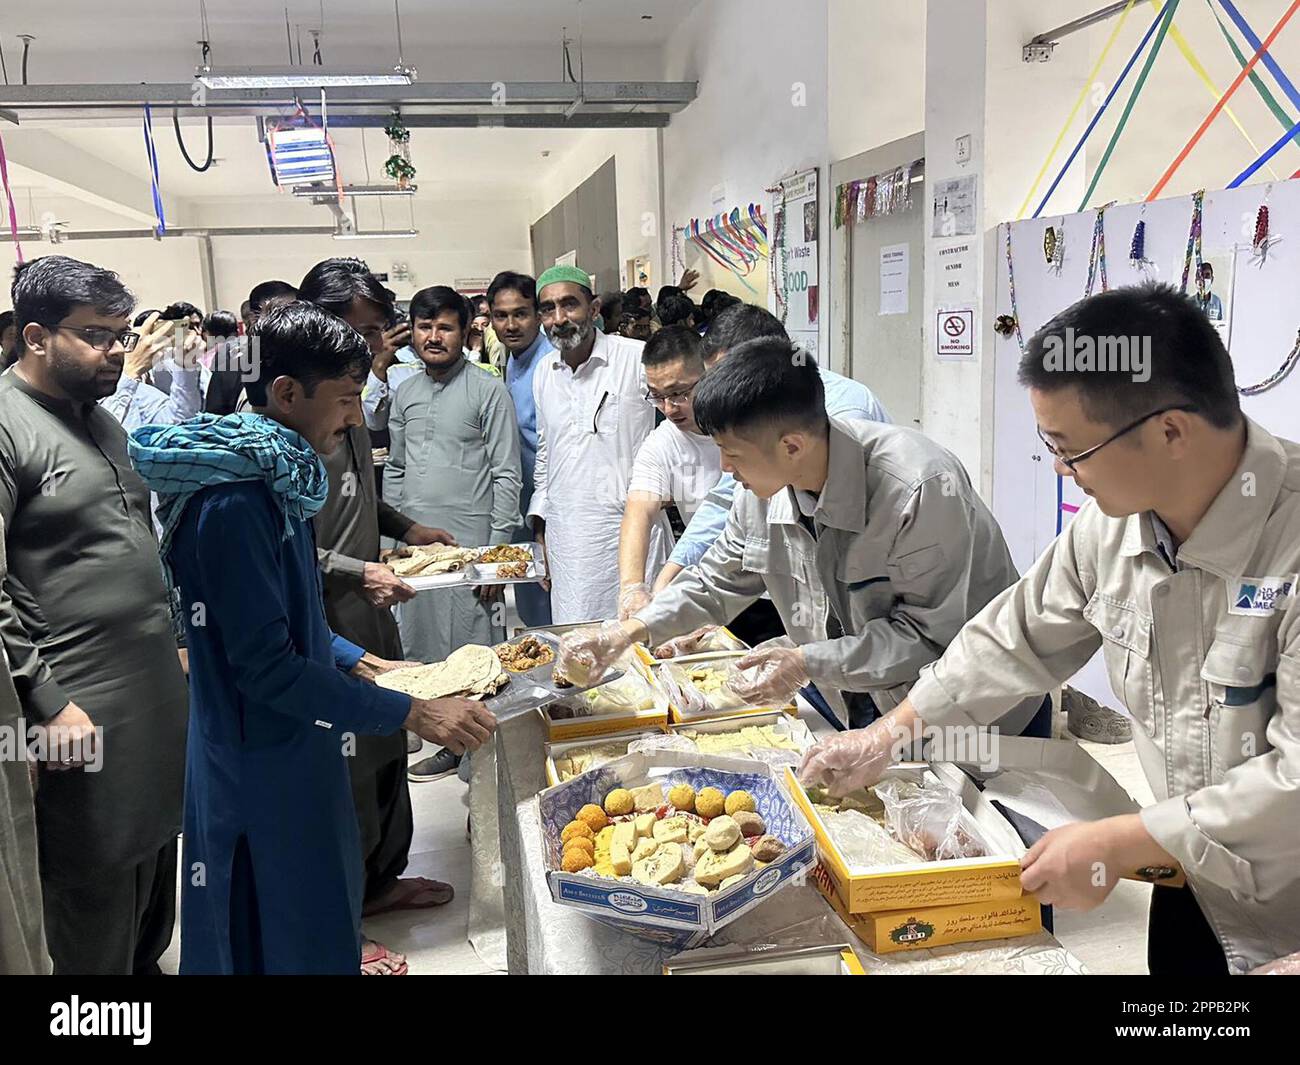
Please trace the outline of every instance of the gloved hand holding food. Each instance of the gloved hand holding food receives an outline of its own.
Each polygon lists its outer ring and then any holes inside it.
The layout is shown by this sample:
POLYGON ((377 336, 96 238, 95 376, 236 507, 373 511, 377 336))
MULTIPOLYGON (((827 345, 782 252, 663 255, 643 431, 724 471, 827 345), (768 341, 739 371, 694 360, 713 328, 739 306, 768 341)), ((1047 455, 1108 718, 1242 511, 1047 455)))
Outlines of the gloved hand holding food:
POLYGON ((908 702, 904 702, 866 728, 846 731, 824 740, 806 753, 798 772, 799 781, 806 787, 813 786, 825 787, 833 797, 840 797, 877 783, 885 771, 912 742, 915 713, 908 702))
POLYGON ((780 706, 792 702, 796 693, 810 683, 802 649, 794 646, 788 637, 782 637, 759 645, 735 663, 735 671, 728 683, 730 690, 750 704, 762 706, 780 706))
POLYGON ((633 639, 626 626, 632 624, 610 620, 597 627, 581 629, 567 633, 561 638, 556 669, 579 687, 588 687, 598 680, 632 643, 633 639))

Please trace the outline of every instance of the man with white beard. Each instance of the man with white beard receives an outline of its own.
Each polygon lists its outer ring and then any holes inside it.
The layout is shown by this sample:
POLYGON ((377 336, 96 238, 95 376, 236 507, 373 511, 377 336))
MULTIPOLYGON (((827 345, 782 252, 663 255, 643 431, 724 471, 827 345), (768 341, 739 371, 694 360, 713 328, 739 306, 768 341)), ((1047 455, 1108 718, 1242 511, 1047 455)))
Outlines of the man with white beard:
MULTIPOLYGON (((538 280, 538 301, 544 329, 555 348, 537 368, 533 381, 539 441, 529 519, 545 549, 550 571, 552 615, 556 625, 613 617, 618 606, 618 540, 632 466, 638 449, 654 427, 654 410, 646 397, 647 384, 640 359, 643 343, 597 331, 593 321, 599 305, 593 294, 590 276, 576 267, 558 266, 548 269, 538 280)), ((645 579, 651 583, 664 561, 672 536, 666 517, 661 511, 651 531, 645 579)))

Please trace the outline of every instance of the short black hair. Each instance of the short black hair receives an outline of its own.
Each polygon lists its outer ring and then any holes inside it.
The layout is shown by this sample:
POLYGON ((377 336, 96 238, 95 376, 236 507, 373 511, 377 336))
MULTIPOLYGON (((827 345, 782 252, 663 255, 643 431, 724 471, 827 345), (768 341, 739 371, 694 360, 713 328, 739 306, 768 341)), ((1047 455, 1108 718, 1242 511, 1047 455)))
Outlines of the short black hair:
POLYGON ((700 313, 703 320, 702 324, 711 324, 718 314, 730 307, 738 305, 742 302, 739 298, 723 290, 711 289, 703 297, 700 304, 700 313))
POLYGON ((15 266, 11 291, 13 310, 19 333, 19 352, 25 349, 22 333, 26 326, 33 322, 47 326, 57 325, 79 306, 88 305, 107 317, 128 317, 135 306, 135 298, 115 272, 62 255, 47 255, 15 266))
POLYGON ((15 316, 13 310, 7 310, 0 313, 0 334, 14 324, 15 316))
POLYGON ((280 280, 268 280, 260 283, 253 287, 249 294, 248 303, 250 313, 255 316, 261 313, 268 303, 275 299, 288 300, 297 299, 297 289, 288 283, 280 280))
POLYGON ((733 431, 740 433, 757 428, 768 428, 782 433, 796 429, 828 433, 829 421, 826 413, 824 387, 815 359, 786 340, 770 337, 762 337, 748 342, 704 376, 694 394, 694 418, 701 432, 711 435, 733 431))
POLYGON ((432 286, 420 290, 410 299, 409 316, 412 321, 419 319, 433 319, 448 311, 456 314, 462 330, 468 326, 471 316, 471 302, 448 286, 432 286))
POLYGON ((624 296, 622 290, 612 290, 601 295, 601 315, 608 330, 621 319, 624 296))
POLYGON ((225 310, 216 310, 207 316, 203 323, 203 330, 210 336, 230 337, 238 334, 239 321, 233 313, 225 310))
POLYGON ((298 288, 298 299, 310 302, 339 317, 346 316, 354 300, 359 298, 376 306, 384 313, 386 321, 391 322, 395 319, 395 294, 380 282, 363 260, 353 257, 337 257, 324 260, 314 265, 304 277, 298 288))
POLYGON ((193 304, 183 301, 177 301, 167 306, 160 314, 160 320, 175 321, 186 320, 196 315, 202 318, 202 312, 193 304))
POLYGON ((704 371, 702 340, 695 331, 684 325, 664 326, 646 342, 641 358, 642 364, 647 367, 658 366, 680 359, 693 369, 704 371))
POLYGON ((638 286, 626 290, 625 295, 625 303, 632 302, 650 308, 654 307, 648 288, 638 286))
POLYGON ((146 309, 137 313, 133 321, 133 328, 137 329, 144 325, 150 316, 156 314, 161 318, 162 311, 155 309, 146 309))
POLYGON ((1213 425, 1224 430, 1239 425, 1242 415, 1231 359, 1212 323, 1190 298, 1168 284, 1150 283, 1138 286, 1126 286, 1083 299, 1055 316, 1030 339, 1017 371, 1021 385, 1050 393, 1070 386, 1077 389, 1085 415, 1093 421, 1115 428, 1167 406, 1189 405, 1213 425), (1093 353, 1084 366, 1075 364, 1084 351, 1093 353), (1140 353, 1146 367, 1139 366, 1136 355, 1140 353), (1134 375, 1139 368, 1145 378, 1134 375))
POLYGON ((750 304, 740 303, 718 313, 704 335, 704 349, 706 358, 710 359, 745 342, 765 337, 789 341, 788 333, 778 318, 762 307, 750 304))
POLYGON ((257 339, 258 358, 252 363, 258 377, 244 382, 248 400, 255 406, 266 406, 268 386, 278 377, 287 376, 300 381, 309 397, 319 382, 347 377, 363 382, 369 370, 372 356, 367 341, 341 318, 310 302, 298 300, 275 305, 259 318, 253 334, 257 339))
POLYGON ((685 323, 692 318, 696 311, 695 304, 687 297, 679 293, 669 293, 661 296, 656 306, 656 312, 660 322, 664 327, 685 323))
POLYGON ((528 275, 511 271, 501 271, 493 278, 487 290, 487 298, 490 306, 494 303, 496 296, 502 291, 515 291, 526 301, 532 302, 536 308, 537 300, 536 280, 528 275))

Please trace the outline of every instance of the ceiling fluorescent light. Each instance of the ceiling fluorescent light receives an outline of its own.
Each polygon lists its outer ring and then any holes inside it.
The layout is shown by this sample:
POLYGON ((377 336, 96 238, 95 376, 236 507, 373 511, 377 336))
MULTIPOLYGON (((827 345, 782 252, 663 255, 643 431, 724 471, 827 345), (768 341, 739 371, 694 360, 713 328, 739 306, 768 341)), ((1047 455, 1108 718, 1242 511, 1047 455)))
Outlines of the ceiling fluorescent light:
MULTIPOLYGON (((394 185, 343 185, 342 196, 413 196, 419 186, 409 185, 404 188, 394 185)), ((339 190, 331 186, 317 184, 306 186, 298 186, 293 189, 294 196, 317 198, 316 197, 336 198, 339 194, 339 190)))
POLYGON ((201 67, 196 70, 195 78, 208 89, 298 89, 392 85, 408 85, 416 80, 417 73, 413 67, 397 67, 390 71, 356 70, 312 65, 286 68, 264 67, 223 68, 219 69, 201 67))
POLYGON ((419 230, 409 230, 381 231, 338 231, 332 234, 333 239, 392 239, 413 238, 419 236, 419 230))

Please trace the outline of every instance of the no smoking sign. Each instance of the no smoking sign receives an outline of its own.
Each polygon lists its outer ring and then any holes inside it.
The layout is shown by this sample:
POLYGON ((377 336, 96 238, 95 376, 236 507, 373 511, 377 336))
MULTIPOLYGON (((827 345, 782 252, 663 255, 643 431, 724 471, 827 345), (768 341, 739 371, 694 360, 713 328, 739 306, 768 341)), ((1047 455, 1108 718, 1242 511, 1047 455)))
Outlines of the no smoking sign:
POLYGON ((936 355, 941 358, 961 358, 974 356, 974 311, 970 309, 957 309, 937 311, 936 344, 936 355))

